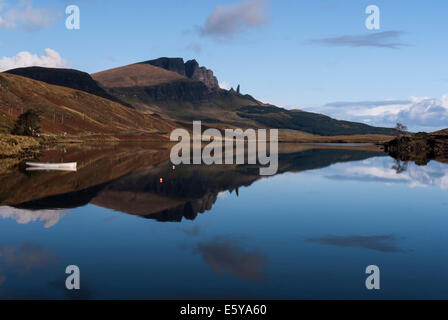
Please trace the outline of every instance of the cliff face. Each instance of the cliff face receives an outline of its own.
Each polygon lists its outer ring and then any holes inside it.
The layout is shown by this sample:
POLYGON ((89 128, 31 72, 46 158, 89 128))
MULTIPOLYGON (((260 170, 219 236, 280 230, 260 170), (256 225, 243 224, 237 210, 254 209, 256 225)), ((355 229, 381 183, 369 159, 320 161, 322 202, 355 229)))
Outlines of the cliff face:
POLYGON ((184 60, 181 58, 160 58, 155 60, 151 60, 143 63, 150 64, 157 67, 170 71, 175 72, 190 79, 194 81, 199 81, 203 83, 210 89, 219 89, 219 84, 217 78, 214 76, 213 71, 208 69, 204 67, 200 67, 196 60, 191 60, 184 63, 184 60))
POLYGON ((186 76, 185 68, 185 64, 183 58, 168 58, 164 57, 162 58, 161 58, 144 62, 145 63, 164 69, 170 71, 175 72, 183 76, 186 76))
POLYGON ((107 89, 111 94, 124 100, 129 100, 130 97, 142 104, 150 105, 157 102, 168 102, 173 101, 182 102, 203 103, 207 103, 209 100, 209 92, 206 86, 200 82, 177 81, 172 83, 165 83, 158 85, 143 87, 119 87, 107 89))
POLYGON ((197 61, 195 60, 189 60, 185 65, 186 76, 191 79, 197 81, 203 82, 208 88, 215 89, 219 88, 219 84, 217 79, 214 75, 213 71, 208 69, 204 67, 200 67, 197 61))

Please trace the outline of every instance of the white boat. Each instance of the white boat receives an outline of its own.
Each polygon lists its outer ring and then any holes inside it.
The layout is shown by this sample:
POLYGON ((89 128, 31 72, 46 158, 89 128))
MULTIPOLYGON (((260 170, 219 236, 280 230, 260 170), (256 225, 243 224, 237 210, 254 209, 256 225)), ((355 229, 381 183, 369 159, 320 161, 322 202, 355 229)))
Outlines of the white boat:
POLYGON ((26 165, 32 168, 27 168, 28 171, 48 170, 67 171, 76 171, 77 169, 77 164, 76 162, 70 163, 37 163, 27 162, 26 165))

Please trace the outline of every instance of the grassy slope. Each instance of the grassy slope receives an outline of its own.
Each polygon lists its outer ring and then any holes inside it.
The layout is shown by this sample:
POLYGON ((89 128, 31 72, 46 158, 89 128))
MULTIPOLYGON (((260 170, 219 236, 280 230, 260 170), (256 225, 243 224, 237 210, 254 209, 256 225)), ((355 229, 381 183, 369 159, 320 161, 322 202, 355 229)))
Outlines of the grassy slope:
POLYGON ((12 126, 14 120, 24 111, 30 108, 36 108, 42 112, 42 131, 49 133, 60 134, 66 132, 70 134, 113 134, 129 132, 158 133, 168 133, 175 127, 173 123, 135 110, 103 98, 84 92, 64 87, 56 86, 14 75, 0 73, 0 127, 4 131, 12 126))
POLYGON ((435 135, 444 136, 448 136, 448 129, 445 129, 437 131, 431 134, 435 135))
POLYGON ((105 88, 124 87, 138 87, 159 85, 164 83, 168 83, 176 81, 192 81, 187 78, 174 72, 168 71, 148 64, 140 63, 117 68, 92 74, 92 78, 101 83, 101 86, 105 88))

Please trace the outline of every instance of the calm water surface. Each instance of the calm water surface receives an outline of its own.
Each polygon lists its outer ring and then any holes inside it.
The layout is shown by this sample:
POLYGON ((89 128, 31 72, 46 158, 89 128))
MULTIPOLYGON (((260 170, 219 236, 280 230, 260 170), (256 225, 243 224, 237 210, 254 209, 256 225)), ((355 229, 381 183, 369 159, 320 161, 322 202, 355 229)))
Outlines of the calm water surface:
POLYGON ((38 161, 78 161, 79 172, 25 172, 22 167, 0 177, 0 298, 47 299, 107 298, 184 299, 247 299, 359 299, 448 298, 448 254, 445 247, 448 242, 448 165, 434 161, 425 166, 400 163, 367 145, 352 149, 333 146, 285 146, 280 155, 279 175, 261 179, 255 166, 190 166, 173 168, 168 159, 170 151, 162 146, 117 145, 47 150, 38 161), (65 290, 65 267, 74 264, 81 269, 81 291, 73 292, 65 290), (381 290, 372 292, 365 289, 365 267, 374 264, 381 268, 381 290))

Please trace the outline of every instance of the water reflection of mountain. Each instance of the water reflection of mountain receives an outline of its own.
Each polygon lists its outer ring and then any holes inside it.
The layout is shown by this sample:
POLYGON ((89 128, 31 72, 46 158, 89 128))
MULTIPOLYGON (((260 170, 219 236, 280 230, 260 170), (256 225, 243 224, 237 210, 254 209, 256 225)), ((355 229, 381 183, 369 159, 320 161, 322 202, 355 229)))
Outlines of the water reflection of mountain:
MULTIPOLYGON (((0 177, 0 204, 28 210, 43 210, 73 208, 83 206, 89 203, 121 212, 161 221, 180 221, 184 218, 195 219, 198 214, 210 210, 216 201, 219 193, 225 191, 238 192, 239 188, 249 186, 259 179, 259 167, 246 165, 184 166, 173 168, 168 159, 169 155, 168 149, 153 149, 141 148, 123 149, 114 147, 109 150, 103 149, 101 153, 94 149, 90 151, 79 150, 65 154, 66 161, 77 161, 82 163, 78 172, 72 173, 42 172, 30 175, 20 172, 8 176, 0 177), (17 195, 18 190, 23 196, 17 195)), ((363 160, 371 157, 384 156, 385 154, 369 147, 354 149, 338 149, 327 147, 319 147, 286 145, 280 149, 278 174, 286 172, 297 172, 326 167, 334 163, 363 160)))

